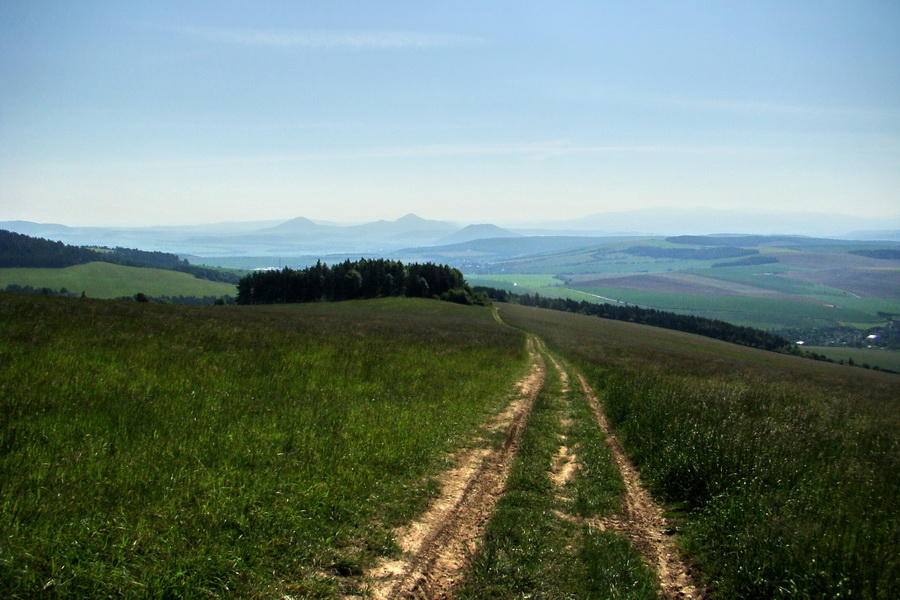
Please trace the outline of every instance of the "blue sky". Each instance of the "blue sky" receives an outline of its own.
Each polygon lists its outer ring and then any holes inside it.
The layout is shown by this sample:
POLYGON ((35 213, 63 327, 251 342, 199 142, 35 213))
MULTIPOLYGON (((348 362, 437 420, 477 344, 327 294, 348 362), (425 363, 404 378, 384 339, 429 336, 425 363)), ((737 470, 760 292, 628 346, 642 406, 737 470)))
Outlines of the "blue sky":
POLYGON ((176 224, 306 217, 342 221, 394 219, 412 211, 424 217, 468 222, 567 219, 600 212, 656 207, 699 207, 826 212, 879 217, 900 216, 900 1, 609 2, 127 2, 1 0, 0 5, 0 218, 83 225, 176 224))

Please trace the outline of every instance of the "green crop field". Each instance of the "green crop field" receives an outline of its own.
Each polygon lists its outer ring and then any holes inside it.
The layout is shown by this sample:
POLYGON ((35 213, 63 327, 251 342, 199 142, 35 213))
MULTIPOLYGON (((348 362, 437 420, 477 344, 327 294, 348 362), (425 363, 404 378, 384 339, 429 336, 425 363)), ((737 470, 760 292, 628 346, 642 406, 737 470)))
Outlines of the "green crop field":
POLYGON ((526 363, 522 333, 495 323, 489 309, 406 299, 267 307, 187 307, 0 293, 0 598, 169 597, 336 597, 336 575, 355 574, 375 556, 394 552, 389 529, 408 519, 433 490, 425 477, 438 471, 447 452, 467 442, 487 416, 501 408, 526 363))
POLYGON ((466 279, 469 284, 475 286, 487 286, 512 291, 516 293, 535 293, 549 287, 561 285, 562 281, 549 274, 517 274, 513 275, 497 274, 490 275, 467 275, 466 279))
POLYGON ((584 372, 595 387, 618 434, 651 490, 676 510, 683 541, 718 598, 895 598, 900 592, 900 436, 900 413, 897 394, 898 376, 759 351, 675 332, 559 312, 504 304, 500 312, 507 322, 535 333, 584 372))
MULTIPOLYGON (((817 324, 845 324, 870 328, 885 321, 876 314, 883 311, 897 310, 897 303, 886 300, 844 297, 836 304, 811 298, 805 299, 758 298, 742 296, 672 294, 661 292, 604 287, 578 287, 578 291, 623 302, 661 310, 687 313, 768 329, 783 327, 813 326, 817 324)), ((580 299, 590 299, 587 295, 580 299)))
POLYGON ((835 361, 852 362, 851 364, 872 366, 900 373, 900 351, 874 348, 827 347, 817 346, 806 346, 807 350, 823 355, 835 361))
POLYGON ((598 303, 617 302, 717 319, 768 330, 792 327, 805 328, 826 325, 847 325, 864 329, 884 323, 878 312, 900 313, 900 305, 894 300, 874 298, 861 298, 842 291, 806 283, 772 277, 756 277, 750 272, 722 275, 718 272, 692 271, 725 283, 752 285, 786 295, 779 297, 756 297, 735 293, 727 295, 672 293, 650 289, 633 289, 600 285, 588 286, 574 282, 568 286, 551 274, 468 275, 467 279, 474 285, 484 285, 521 294, 539 294, 546 297, 568 298, 598 303))
MULTIPOLYGON (((808 331, 845 326, 863 330, 887 325, 883 313, 900 314, 900 289, 897 284, 900 267, 897 260, 871 258, 849 253, 865 247, 859 243, 831 244, 798 238, 789 240, 739 239, 747 248, 733 250, 748 253, 744 257, 715 258, 716 238, 684 244, 656 238, 622 240, 495 261, 474 267, 466 276, 480 284, 523 293, 596 302, 622 302, 660 310, 684 313, 770 330, 798 329, 808 331), (514 280, 520 284, 515 290, 509 286, 514 280)), ((885 241, 885 249, 895 245, 885 241)))
POLYGON ((499 267, 503 267, 508 273, 556 273, 569 275, 667 272, 709 267, 714 261, 659 259, 639 257, 613 252, 603 252, 589 248, 570 252, 563 255, 540 256, 495 263, 499 267))
POLYGON ((171 296, 236 296, 236 289, 234 285, 199 279, 190 274, 158 269, 129 267, 107 263, 95 262, 60 269, 42 268, 10 268, 0 269, 0 290, 11 284, 56 290, 64 288, 73 293, 83 293, 92 298, 109 298, 130 297, 140 292, 152 297, 171 296))

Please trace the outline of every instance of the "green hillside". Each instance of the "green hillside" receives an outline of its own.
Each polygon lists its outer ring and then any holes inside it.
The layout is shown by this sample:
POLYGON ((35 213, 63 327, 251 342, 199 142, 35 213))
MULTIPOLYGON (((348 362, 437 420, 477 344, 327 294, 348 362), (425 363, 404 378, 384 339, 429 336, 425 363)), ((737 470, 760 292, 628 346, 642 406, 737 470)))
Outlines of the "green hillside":
POLYGON ((455 466, 451 453, 509 447, 488 424, 522 393, 517 383, 534 370, 527 348, 550 370, 537 395, 506 490, 486 528, 484 551, 470 556, 466 597, 656 597, 659 588, 626 535, 591 527, 593 516, 620 510, 622 486, 584 400, 575 397, 581 374, 598 395, 617 435, 654 495, 670 509, 672 528, 715 598, 895 598, 899 592, 900 430, 896 375, 756 350, 680 332, 576 314, 505 304, 494 309, 410 298, 285 305, 196 307, 0 293, 0 596, 9 598, 160 597, 342 598, 366 595, 371 569, 379 559, 400 559, 396 528, 410 523, 441 490, 433 477, 455 466), (561 437, 567 437, 582 467, 574 472, 568 499, 556 496, 550 480, 561 437), (560 510, 574 510, 583 520, 560 516, 560 510))
POLYGON ((893 598, 900 592, 900 560, 896 551, 900 540, 900 415, 896 391, 900 376, 755 350, 681 333, 561 312, 505 304, 500 310, 505 321, 541 336, 549 346, 582 370, 599 395, 623 445, 653 493, 678 510, 678 533, 718 598, 893 598))
POLYGON ((63 268, 12 268, 0 269, 0 290, 11 284, 36 288, 48 288, 55 291, 64 288, 79 295, 82 291, 90 298, 107 298, 130 297, 140 292, 152 297, 171 296, 236 296, 236 285, 199 279, 189 274, 167 270, 124 266, 100 262, 94 262, 63 268))
POLYGON ((524 334, 496 323, 489 309, 412 299, 264 307, 189 307, 0 293, 0 528, 0 597, 92 598, 339 597, 340 584, 330 575, 358 573, 362 565, 394 549, 389 530, 408 519, 435 489, 425 477, 446 466, 446 453, 472 440, 483 420, 504 405, 513 383, 525 367, 524 334))
POLYGON ((236 284, 241 274, 227 269, 204 267, 190 264, 187 260, 171 253, 119 247, 114 248, 74 246, 41 238, 33 237, 0 229, 0 268, 62 268, 94 262, 104 262, 125 266, 164 269, 190 274, 206 280, 236 284))

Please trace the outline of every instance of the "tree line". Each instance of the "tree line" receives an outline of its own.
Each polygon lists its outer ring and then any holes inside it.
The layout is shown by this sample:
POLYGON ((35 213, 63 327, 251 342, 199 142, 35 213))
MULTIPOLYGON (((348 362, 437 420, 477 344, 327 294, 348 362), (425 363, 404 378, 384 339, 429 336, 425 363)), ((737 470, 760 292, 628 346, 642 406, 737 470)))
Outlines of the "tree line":
POLYGON ((280 270, 256 271, 242 278, 238 283, 237 304, 259 304, 334 301, 391 296, 434 298, 465 304, 489 305, 490 301, 486 295, 473 292, 459 270, 448 266, 429 263, 405 265, 401 262, 387 259, 361 259, 356 261, 349 260, 330 266, 319 261, 314 265, 297 271, 287 267, 280 270))
POLYGON ((86 248, 74 246, 4 230, 0 230, 0 268, 62 268, 79 264, 100 260, 97 252, 86 248))
POLYGON ((493 300, 594 316, 621 321, 625 321, 691 333, 749 347, 773 351, 788 351, 792 346, 788 340, 782 337, 762 330, 707 318, 680 314, 630 305, 599 304, 586 301, 577 301, 570 299, 542 297, 538 294, 518 294, 492 288, 475 287, 476 291, 486 294, 493 300))
POLYGON ((886 260, 896 260, 900 259, 900 249, 894 248, 877 248, 875 249, 868 249, 852 250, 847 253, 851 254, 875 259, 886 260))
POLYGON ((0 268, 63 268, 91 262, 105 262, 124 266, 162 269, 188 273, 198 278, 213 281, 229 283, 238 283, 239 275, 230 272, 194 265, 174 254, 157 251, 147 251, 120 247, 112 248, 90 248, 65 244, 60 241, 52 241, 0 229, 0 268))

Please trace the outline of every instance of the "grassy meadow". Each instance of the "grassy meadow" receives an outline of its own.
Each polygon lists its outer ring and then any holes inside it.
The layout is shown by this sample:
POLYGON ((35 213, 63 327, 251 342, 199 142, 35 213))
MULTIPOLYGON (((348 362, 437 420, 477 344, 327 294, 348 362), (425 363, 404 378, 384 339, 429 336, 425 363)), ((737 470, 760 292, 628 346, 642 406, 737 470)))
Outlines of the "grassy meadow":
MULTIPOLYGON (((398 553, 390 531, 411 519, 437 491, 432 477, 448 466, 448 453, 473 441, 481 424, 504 406, 528 363, 522 331, 496 323, 489 309, 405 298, 293 305, 189 307, 0 293, 0 598, 169 597, 330 598, 359 593, 360 575, 380 557, 398 553)), ((535 334, 588 378, 645 482, 669 506, 685 549, 698 564, 715 598, 894 598, 900 595, 900 445, 899 376, 745 348, 684 333, 523 306, 500 305, 505 322, 535 334)), ((484 545, 472 558, 460 598, 652 598, 657 589, 633 547, 613 533, 594 531, 570 517, 601 517, 619 512, 622 487, 582 394, 565 388, 548 361, 548 383, 536 400, 505 494, 487 526, 484 545), (561 491, 546 476, 562 435, 576 448, 583 467, 561 491)))
POLYGON ((675 510, 684 545, 698 563, 716 598, 857 598, 888 599, 900 596, 900 449, 897 375, 817 362, 738 347, 677 332, 505 304, 500 310, 505 321, 540 335, 548 344, 582 370, 599 394, 611 421, 650 489, 675 510))
POLYGON ((502 407, 527 362, 522 334, 494 322, 490 310, 424 300, 394 299, 309 305, 199 308, 0 293, 0 598, 173 597, 328 598, 353 591, 351 578, 378 556, 395 552, 389 530, 410 518, 435 490, 427 478, 446 466, 446 453, 470 441, 479 424, 502 407))
POLYGON ((160 269, 130 267, 100 262, 93 262, 64 268, 0 268, 0 291, 11 284, 56 290, 64 288, 79 295, 82 291, 90 298, 113 298, 130 297, 140 292, 152 297, 171 296, 236 296, 236 285, 199 279, 190 274, 160 269))

